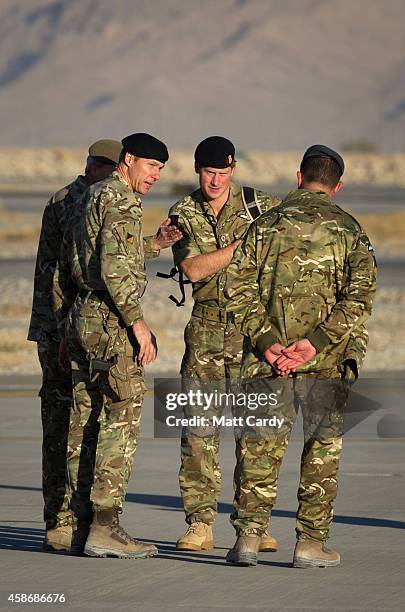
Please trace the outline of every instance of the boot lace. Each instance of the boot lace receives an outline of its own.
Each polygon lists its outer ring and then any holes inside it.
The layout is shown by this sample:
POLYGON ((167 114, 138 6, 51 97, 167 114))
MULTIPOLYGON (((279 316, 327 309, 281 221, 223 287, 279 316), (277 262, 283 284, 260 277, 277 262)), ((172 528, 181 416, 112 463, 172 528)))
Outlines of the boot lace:
POLYGON ((112 530, 119 535, 128 542, 134 543, 137 544, 141 544, 141 542, 137 540, 128 534, 124 528, 119 524, 118 520, 118 518, 116 523, 112 525, 112 530))
POLYGON ((188 527, 187 534, 193 534, 200 535, 200 533, 199 533, 201 528, 199 523, 195 522, 188 527))

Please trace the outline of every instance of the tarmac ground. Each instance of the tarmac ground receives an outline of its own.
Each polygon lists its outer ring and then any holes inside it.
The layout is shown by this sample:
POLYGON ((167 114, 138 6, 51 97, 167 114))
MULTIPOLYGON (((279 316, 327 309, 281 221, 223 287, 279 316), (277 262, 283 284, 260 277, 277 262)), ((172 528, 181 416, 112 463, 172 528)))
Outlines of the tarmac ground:
POLYGON ((185 529, 184 516, 178 490, 179 439, 153 439, 153 399, 150 395, 145 402, 142 434, 121 522, 133 536, 158 545, 159 557, 141 560, 99 559, 42 553, 41 547, 44 531, 42 519, 40 406, 34 390, 36 380, 28 379, 20 385, 7 384, 5 376, 0 381, 1 446, 0 456, 0 610, 28 608, 55 610, 63 609, 107 611, 171 611, 194 610, 198 612, 243 611, 377 611, 405 610, 404 554, 405 460, 404 434, 398 431, 385 438, 377 436, 377 425, 385 414, 398 415, 403 406, 404 378, 400 372, 379 396, 374 394, 379 383, 373 382, 372 410, 358 413, 357 424, 346 434, 343 445, 338 497, 335 507, 335 519, 329 546, 338 549, 342 556, 342 564, 336 568, 305 570, 291 568, 295 538, 294 531, 299 464, 302 442, 298 421, 280 472, 278 500, 271 521, 271 532, 279 541, 279 552, 259 554, 259 565, 253 568, 232 567, 225 563, 226 551, 234 544, 234 534, 228 519, 232 506, 233 439, 226 437, 221 446, 223 485, 218 517, 214 527, 215 549, 209 552, 181 553, 175 550, 175 541, 185 529), (14 604, 7 600, 12 593, 64 594, 67 602, 47 604, 14 604))

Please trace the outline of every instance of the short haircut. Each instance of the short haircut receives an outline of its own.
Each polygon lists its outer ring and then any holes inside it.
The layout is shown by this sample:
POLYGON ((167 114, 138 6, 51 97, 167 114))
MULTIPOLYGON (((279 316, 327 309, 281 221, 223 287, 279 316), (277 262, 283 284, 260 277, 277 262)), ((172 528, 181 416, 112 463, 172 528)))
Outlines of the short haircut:
POLYGON ((315 182, 333 188, 337 185, 341 177, 342 173, 340 166, 335 160, 327 156, 321 156, 317 157, 312 157, 302 161, 300 167, 300 172, 302 173, 304 182, 309 183, 315 182))

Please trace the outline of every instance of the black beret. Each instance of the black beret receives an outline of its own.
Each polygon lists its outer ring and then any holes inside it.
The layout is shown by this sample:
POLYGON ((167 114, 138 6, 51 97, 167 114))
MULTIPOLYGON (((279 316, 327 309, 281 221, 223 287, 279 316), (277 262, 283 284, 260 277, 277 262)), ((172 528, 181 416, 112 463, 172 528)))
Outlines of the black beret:
POLYGON ((342 157, 335 151, 324 145, 316 144, 308 148, 304 154, 302 161, 303 162, 310 158, 319 157, 329 157, 335 161, 339 165, 342 175, 344 171, 344 162, 342 157))
POLYGON ((157 160, 164 164, 169 158, 168 150, 165 144, 151 135, 146 133, 135 133, 125 137, 122 141, 122 147, 128 152, 138 157, 157 160))
POLYGON ((95 142, 89 147, 88 152, 89 156, 103 164, 113 164, 117 165, 119 161, 121 150, 122 152, 122 145, 119 141, 108 139, 103 139, 95 142))
POLYGON ((196 148, 194 157, 197 164, 202 167, 225 168, 230 167, 235 158, 235 147, 228 139, 218 136, 211 136, 202 141, 196 148))

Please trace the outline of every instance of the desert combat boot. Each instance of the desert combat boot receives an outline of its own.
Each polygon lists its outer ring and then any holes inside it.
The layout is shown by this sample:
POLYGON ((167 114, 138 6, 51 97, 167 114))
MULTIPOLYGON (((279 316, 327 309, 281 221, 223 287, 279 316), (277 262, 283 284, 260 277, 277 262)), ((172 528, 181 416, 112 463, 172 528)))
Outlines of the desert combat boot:
POLYGON ((340 556, 338 552, 325 548, 324 542, 317 540, 311 538, 305 534, 301 534, 298 539, 295 547, 293 561, 293 567, 300 568, 320 568, 336 566, 340 564, 340 556))
POLYGON ((84 549, 85 556, 100 557, 106 557, 110 556, 124 558, 143 558, 155 556, 159 553, 155 545, 145 544, 132 538, 119 524, 117 511, 111 510, 102 510, 95 513, 88 537, 84 549))
POLYGON ((213 541, 212 526, 201 522, 193 522, 189 527, 184 535, 177 540, 176 547, 177 550, 193 551, 206 550, 213 550, 213 541))
POLYGON ((262 533, 260 546, 259 548, 259 552, 276 552, 278 548, 278 543, 277 539, 273 537, 267 529, 266 530, 263 534, 262 533))
POLYGON ((72 533, 72 525, 61 525, 47 530, 45 536, 43 543, 43 550, 49 552, 69 552, 71 547, 72 533))
POLYGON ((226 562, 238 566, 257 566, 258 554, 261 542, 261 535, 251 534, 247 535, 239 535, 233 548, 227 552, 226 562))

